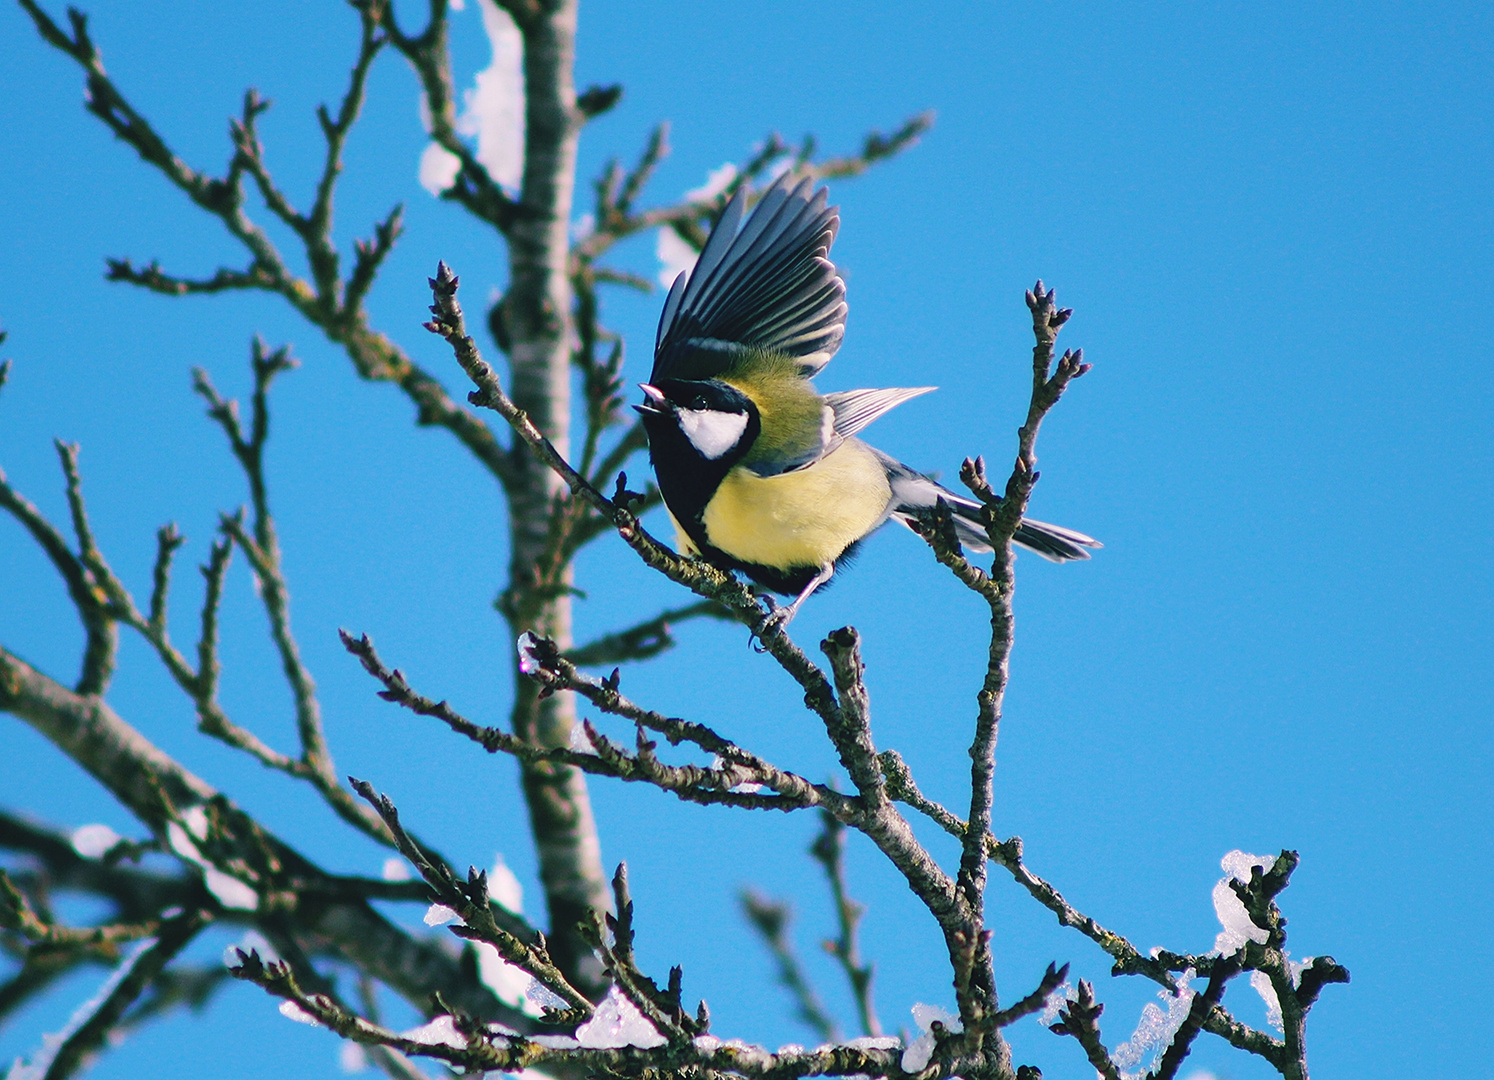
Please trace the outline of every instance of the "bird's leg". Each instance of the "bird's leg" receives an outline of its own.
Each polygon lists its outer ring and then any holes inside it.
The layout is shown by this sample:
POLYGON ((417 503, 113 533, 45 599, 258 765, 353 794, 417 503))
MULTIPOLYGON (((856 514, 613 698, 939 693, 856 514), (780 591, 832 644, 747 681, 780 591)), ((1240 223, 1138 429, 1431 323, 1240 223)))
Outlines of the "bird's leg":
POLYGON ((834 564, 825 564, 789 606, 776 608, 769 613, 758 636, 760 638, 777 631, 782 631, 794 618, 802 604, 822 585, 829 581, 834 572, 834 564))

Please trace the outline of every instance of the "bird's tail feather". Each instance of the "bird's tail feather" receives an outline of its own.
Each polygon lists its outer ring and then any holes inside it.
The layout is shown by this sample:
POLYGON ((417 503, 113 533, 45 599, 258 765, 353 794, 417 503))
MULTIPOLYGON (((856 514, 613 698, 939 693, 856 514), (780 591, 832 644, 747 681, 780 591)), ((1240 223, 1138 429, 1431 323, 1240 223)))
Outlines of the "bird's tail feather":
POLYGON ((1015 543, 1051 561, 1060 562, 1075 560, 1086 560, 1092 558, 1086 548, 1099 548, 1104 545, 1091 537, 1071 529, 1023 518, 1013 538, 1015 543))
MULTIPOLYGON (((878 456, 889 465, 888 473, 893 492, 892 517, 907 525, 921 511, 931 509, 941 499, 949 505, 954 528, 962 546, 973 552, 990 552, 992 548, 980 516, 981 506, 977 503, 954 493, 878 451, 878 456)), ((1014 543, 1050 561, 1059 562, 1090 559, 1088 548, 1100 548, 1101 543, 1083 533, 1063 527, 1024 518, 1013 537, 1014 543)))
MULTIPOLYGON (((1091 554, 1085 549, 1102 547, 1099 542, 1084 534, 1070 529, 1024 518, 1013 536, 1013 543, 1053 562, 1061 562, 1091 559, 1091 554)), ((992 548, 984 527, 980 520, 978 504, 946 495, 945 500, 950 505, 954 527, 963 547, 974 552, 990 552, 992 548)))

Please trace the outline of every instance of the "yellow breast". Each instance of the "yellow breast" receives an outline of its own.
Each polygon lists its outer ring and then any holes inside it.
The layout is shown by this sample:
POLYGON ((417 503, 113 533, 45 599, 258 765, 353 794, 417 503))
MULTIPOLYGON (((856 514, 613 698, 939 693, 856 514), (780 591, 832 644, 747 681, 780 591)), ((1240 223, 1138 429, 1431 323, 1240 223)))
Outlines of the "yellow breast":
POLYGON ((763 478, 739 466, 728 474, 705 509, 703 523, 710 543, 737 560, 779 568, 819 567, 832 562, 883 520, 892 494, 883 466, 863 443, 850 439, 825 458, 804 469, 763 478))

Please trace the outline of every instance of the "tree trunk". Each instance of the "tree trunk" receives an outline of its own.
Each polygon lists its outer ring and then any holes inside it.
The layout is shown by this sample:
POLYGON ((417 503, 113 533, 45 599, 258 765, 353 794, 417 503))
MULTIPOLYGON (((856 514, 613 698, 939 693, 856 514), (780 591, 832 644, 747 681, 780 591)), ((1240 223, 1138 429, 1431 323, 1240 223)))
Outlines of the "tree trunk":
MULTIPOLYGON (((573 70, 577 9, 575 0, 561 0, 519 21, 525 44, 526 144, 520 211, 509 236, 510 288, 502 302, 511 363, 512 397, 563 455, 569 453, 571 289, 568 274, 569 234, 580 118, 575 105, 573 70)), ((556 962, 578 988, 595 997, 606 985, 599 964, 575 930, 591 909, 605 909, 610 901, 584 775, 566 765, 523 765, 522 777, 548 910, 551 949, 556 962)), ((509 488, 512 590, 506 612, 514 636, 530 628, 553 639, 563 649, 571 645, 570 571, 566 571, 560 589, 536 589, 536 563, 546 551, 551 508, 566 494, 559 478, 516 441, 517 476, 509 488)), ((534 684, 517 673, 517 655, 511 653, 515 667, 514 731, 525 738, 546 746, 567 746, 576 714, 569 694, 539 699, 534 684)))

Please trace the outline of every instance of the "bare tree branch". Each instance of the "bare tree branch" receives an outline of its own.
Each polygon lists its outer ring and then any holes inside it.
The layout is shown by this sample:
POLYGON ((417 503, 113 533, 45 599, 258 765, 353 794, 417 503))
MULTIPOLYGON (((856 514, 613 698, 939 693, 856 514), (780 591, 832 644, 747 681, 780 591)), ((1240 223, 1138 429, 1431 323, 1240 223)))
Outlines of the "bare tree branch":
POLYGON ((338 785, 322 732, 314 684, 302 664, 288 621, 288 590, 280 570, 279 548, 269 511, 261 458, 268 431, 267 387, 274 374, 292 363, 283 351, 270 356, 255 342, 256 387, 251 432, 246 438, 239 424, 236 402, 221 400, 203 372, 197 372, 197 387, 210 402, 210 412, 228 434, 233 451, 245 468, 255 509, 255 536, 250 538, 236 518, 225 518, 224 529, 250 557, 296 704, 303 745, 302 757, 295 760, 274 750, 229 718, 217 701, 217 613, 231 548, 216 544, 204 572, 207 580, 196 671, 170 641, 166 609, 171 558, 184 541, 171 525, 159 531, 149 615, 143 615, 100 551, 88 523, 76 446, 56 444, 67 483, 67 497, 81 553, 74 559, 56 530, 0 476, 0 502, 24 523, 49 553, 65 580, 73 579, 89 590, 84 596, 100 635, 91 635, 85 653, 85 669, 99 671, 100 656, 111 665, 116 621, 140 632, 196 706, 201 730, 251 754, 264 765, 311 782, 339 815, 376 840, 392 844, 379 819, 338 785))
POLYGON ((105 702, 66 689, 0 646, 0 709, 23 719, 85 769, 157 835, 164 837, 170 822, 180 823, 181 810, 200 804, 212 808, 213 830, 201 853, 275 903, 295 904, 295 897, 309 895, 327 900, 308 904, 301 910, 300 932, 319 944, 316 951, 331 951, 374 976, 421 1009, 427 1007, 432 992, 439 990, 477 1015, 504 1018, 508 1023, 526 1025, 527 1019, 501 1007, 469 971, 433 943, 415 941, 387 921, 339 881, 325 873, 242 812, 210 786, 174 762, 118 716, 105 702))
POLYGON ((275 376, 297 366, 285 348, 270 353, 257 337, 251 350, 254 387, 248 433, 241 426, 236 401, 221 398, 204 370, 194 369, 194 388, 209 404, 209 416, 221 426, 248 480, 253 517, 251 536, 240 516, 223 516, 221 529, 246 555, 259 586, 257 590, 269 620, 271 632, 295 706, 302 755, 294 762, 267 749, 259 740, 227 719, 220 708, 210 707, 205 712, 205 729, 253 754, 264 763, 311 782, 337 813, 380 843, 393 844, 379 819, 341 787, 324 734, 314 680, 303 662, 289 620, 289 588, 284 577, 277 531, 269 507, 263 457, 269 430, 268 390, 275 376))
POLYGON ((838 179, 860 175, 873 165, 896 156, 915 145, 923 134, 933 126, 934 112, 927 111, 911 117, 889 135, 874 131, 867 135, 859 154, 826 159, 816 162, 812 161, 813 144, 807 142, 800 154, 806 159, 799 167, 804 172, 818 180, 838 179))
POLYGON ((247 289, 272 290, 276 282, 256 264, 252 264, 243 271, 220 267, 209 279, 192 279, 167 274, 154 259, 146 267, 138 269, 127 259, 107 259, 106 280, 132 284, 163 295, 178 296, 215 293, 247 289))
POLYGON ((400 670, 385 667, 366 635, 358 639, 343 631, 343 644, 385 688, 379 695, 419 714, 434 717, 491 752, 505 752, 526 763, 556 763, 630 782, 647 782, 686 801, 758 809, 794 810, 819 805, 826 797, 840 805, 844 797, 770 765, 703 727, 649 713, 571 669, 569 675, 577 690, 598 689, 598 698, 613 705, 608 710, 632 719, 639 729, 636 752, 630 754, 583 720, 583 729, 591 750, 536 746, 516 735, 472 723, 443 701, 433 701, 412 690, 400 670), (672 766, 658 761, 652 744, 641 733, 645 727, 665 733, 672 743, 691 742, 721 757, 720 767, 672 766), (775 796, 733 789, 754 784, 770 788, 775 796))
POLYGON ((361 378, 396 383, 417 408, 417 423, 447 428, 500 483, 507 483, 514 471, 507 452, 480 418, 451 400, 445 389, 387 337, 371 328, 361 304, 376 268, 399 234, 398 211, 375 228, 375 240, 360 247, 352 277, 338 289, 335 249, 331 239, 331 193, 340 164, 341 144, 357 114, 369 63, 382 40, 371 32, 369 20, 386 9, 383 3, 360 4, 360 48, 348 89, 330 132, 331 139, 317 191, 327 190, 325 211, 304 216, 295 211, 265 167, 254 124, 268 106, 253 90, 246 94, 243 113, 232 125, 234 153, 222 178, 196 171, 176 156, 143 115, 137 112, 107 75, 82 13, 70 11, 71 34, 65 31, 33 0, 19 0, 45 41, 77 62, 87 76, 87 109, 202 210, 221 220, 230 234, 248 251, 251 260, 247 270, 220 269, 212 278, 197 280, 165 274, 154 262, 142 272, 123 259, 110 262, 110 278, 175 295, 253 287, 278 294, 345 351, 361 378), (244 177, 253 178, 268 208, 293 228, 305 246, 313 280, 301 279, 290 269, 264 229, 245 210, 244 177))
POLYGON ((738 187, 760 181, 772 165, 787 158, 798 173, 821 181, 859 175, 875 164, 894 157, 917 143, 919 137, 933 125, 933 113, 927 112, 912 116, 891 134, 868 133, 860 153, 814 161, 817 145, 811 136, 795 147, 774 132, 737 167, 733 180, 716 196, 638 211, 634 205, 659 164, 669 154, 668 124, 659 124, 653 131, 633 168, 625 170, 615 158, 593 185, 596 196, 593 231, 573 246, 573 258, 584 264, 592 264, 623 239, 654 228, 669 228, 697 250, 703 246, 707 231, 738 187))
POLYGON ((774 1054, 760 1048, 724 1043, 717 1039, 684 1041, 648 1051, 635 1048, 601 1049, 548 1045, 516 1035, 496 1034, 458 1014, 451 1014, 452 1028, 466 1039, 465 1046, 420 1041, 395 1034, 336 1005, 330 998, 306 992, 288 965, 278 963, 266 964, 253 952, 240 955, 240 964, 231 970, 236 977, 256 983, 274 995, 292 1002, 309 1018, 358 1043, 389 1046, 409 1055, 434 1058, 468 1071, 519 1072, 526 1068, 606 1075, 635 1075, 645 1068, 658 1068, 675 1074, 728 1073, 766 1080, 795 1080, 799 1077, 860 1074, 901 1077, 897 1062, 901 1052, 841 1045, 774 1054))
POLYGON ((397 811, 388 797, 377 794, 369 783, 349 778, 353 788, 375 809, 395 839, 400 851, 422 875, 440 902, 451 908, 462 920, 462 925, 451 928, 459 936, 491 945, 509 962, 522 968, 567 1002, 583 1019, 591 1013, 592 1005, 551 961, 544 937, 531 929, 514 913, 500 908, 496 914, 488 893, 486 872, 471 869, 465 882, 460 881, 441 859, 421 846, 408 835, 400 824, 397 811), (527 940, 499 923, 500 913, 504 924, 519 930, 527 940))
MULTIPOLYGON (((108 610, 106 598, 91 571, 81 557, 73 553, 65 539, 43 516, 37 508, 8 484, 4 472, 0 470, 0 507, 7 511, 31 534, 63 579, 85 631, 86 643, 79 677, 75 687, 79 694, 102 694, 107 687, 113 670, 117 643, 117 628, 108 610)), ((76 447, 68 452, 59 441, 58 448, 66 464, 69 452, 75 464, 76 447)))
POLYGON ((54 947, 101 949, 107 953, 120 943, 134 941, 155 935, 160 930, 160 923, 154 920, 141 923, 114 923, 84 929, 59 925, 38 915, 4 870, 0 870, 0 928, 15 931, 36 944, 54 947))
MULTIPOLYGON (((986 481, 982 462, 967 460, 960 476, 985 507, 986 529, 995 553, 990 573, 981 572, 965 559, 953 530, 949 507, 942 503, 917 526, 940 560, 966 585, 985 599, 991 610, 992 634, 986 675, 979 697, 975 733, 970 749, 972 778, 969 824, 961 833, 962 854, 958 885, 966 903, 976 910, 983 909, 988 855, 986 847, 994 789, 995 750, 1013 640, 1013 557, 1010 545, 1037 479, 1035 441, 1042 419, 1060 397, 1069 382, 1088 371, 1080 354, 1065 353, 1053 370, 1053 341, 1071 311, 1058 309, 1040 281, 1027 296, 1037 342, 1033 354, 1033 388, 1026 421, 1018 434, 1018 455, 1004 498, 997 499, 986 481)), ((984 1017, 996 1008, 989 945, 977 945, 972 957, 971 992, 960 1005, 967 1031, 981 1032, 984 1017)))
POLYGON ((83 1065, 87 1056, 99 1048, 130 1006, 141 996, 166 965, 189 944, 211 918, 205 911, 193 910, 181 914, 162 925, 152 944, 131 961, 125 974, 83 1024, 68 1037, 58 1049, 45 1074, 45 1080, 64 1080, 83 1065))
POLYGON ((993 1027, 999 1029, 1010 1025, 1023 1017, 1041 1011, 1045 1006, 1048 998, 1065 980, 1069 968, 1068 964, 1058 967, 1050 963, 1037 988, 1032 992, 1008 1008, 1000 1011, 993 1016, 992 1021, 993 1027))
POLYGON ((1070 1002, 1059 1014, 1058 1022, 1050 1027, 1056 1034, 1073 1036, 1077 1039, 1084 1051, 1088 1060, 1103 1080, 1120 1080, 1120 1072, 1102 1042, 1097 1021, 1104 1009, 1103 1005, 1095 1001, 1091 985, 1086 981, 1080 980, 1077 999, 1070 1002))

